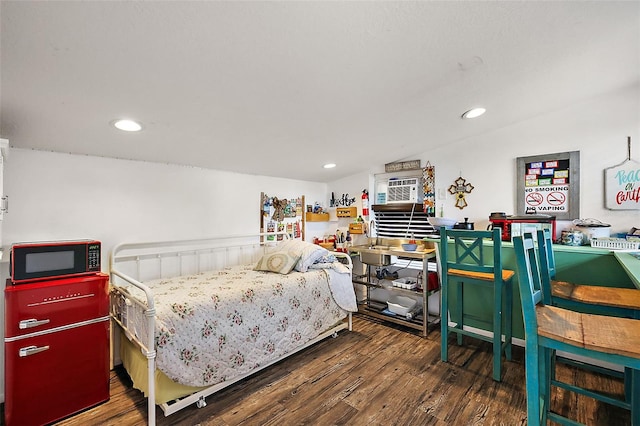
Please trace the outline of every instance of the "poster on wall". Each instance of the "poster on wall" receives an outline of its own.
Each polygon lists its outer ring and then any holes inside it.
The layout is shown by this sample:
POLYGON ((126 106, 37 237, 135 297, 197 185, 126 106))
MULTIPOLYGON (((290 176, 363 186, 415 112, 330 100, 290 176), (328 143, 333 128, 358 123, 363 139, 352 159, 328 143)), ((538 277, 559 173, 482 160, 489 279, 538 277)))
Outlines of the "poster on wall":
POLYGON ((518 214, 545 214, 554 216, 561 220, 567 220, 579 217, 579 150, 570 152, 559 153, 517 158, 518 185, 517 190, 517 206, 518 214))
POLYGON ((631 138, 628 136, 628 151, 627 160, 615 166, 605 169, 605 207, 612 210, 640 210, 640 163, 631 159, 631 138))

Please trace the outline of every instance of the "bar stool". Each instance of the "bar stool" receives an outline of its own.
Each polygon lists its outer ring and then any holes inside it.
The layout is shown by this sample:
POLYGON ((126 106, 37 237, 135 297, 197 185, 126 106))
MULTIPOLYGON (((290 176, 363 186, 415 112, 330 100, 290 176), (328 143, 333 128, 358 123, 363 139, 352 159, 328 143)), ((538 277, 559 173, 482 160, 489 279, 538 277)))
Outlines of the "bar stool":
MULTIPOLYGON (((636 289, 598 286, 592 285, 584 285, 555 280, 556 269, 551 236, 549 230, 537 230, 538 250, 538 260, 540 265, 542 294, 545 303, 581 312, 627 318, 640 319, 640 290, 636 289)), ((626 400, 630 399, 630 390, 631 372, 627 367, 623 373, 589 363, 585 361, 579 361, 559 356, 553 358, 554 363, 557 358, 567 364, 615 377, 624 378, 626 400)))
POLYGON ((518 278, 525 330, 527 413, 529 425, 539 424, 546 425, 548 419, 561 424, 578 424, 572 420, 551 411, 550 402, 551 385, 567 388, 566 384, 556 380, 552 370, 554 366, 553 359, 555 351, 562 351, 571 354, 614 363, 630 369, 630 401, 623 401, 595 393, 590 390, 571 385, 570 390, 595 399, 631 410, 631 425, 640 426, 640 321, 633 319, 587 314, 546 304, 542 292, 541 274, 548 273, 539 269, 534 241, 530 234, 512 238, 516 255, 518 278))
POLYGON ((442 272, 441 299, 441 358, 444 363, 448 361, 449 332, 457 334, 457 342, 460 346, 464 335, 493 343, 493 380, 501 381, 502 365, 502 352, 504 351, 507 361, 512 359, 512 306, 513 300, 512 279, 516 272, 502 269, 501 256, 501 236, 499 228, 492 231, 448 230, 443 227, 440 231, 441 239, 439 252, 442 272), (489 289, 492 295, 493 307, 492 321, 465 313, 464 289, 467 285, 489 289), (492 337, 477 333, 464 327, 465 323, 469 318, 481 323, 487 323, 493 333, 492 337), (449 311, 449 291, 456 295, 455 304, 456 308, 453 312, 449 311), (491 251, 484 245, 485 241, 494 243, 491 251), (448 249, 448 238, 453 239, 453 250, 448 249), (449 326, 448 313, 455 325, 449 326), (506 340, 502 342, 503 331, 506 340))
POLYGON ((537 234, 539 262, 542 273, 543 296, 546 304, 551 304, 575 310, 579 310, 582 312, 640 319, 640 290, 636 289, 574 284, 568 282, 555 280, 556 268, 551 235, 548 230, 538 230, 537 234))

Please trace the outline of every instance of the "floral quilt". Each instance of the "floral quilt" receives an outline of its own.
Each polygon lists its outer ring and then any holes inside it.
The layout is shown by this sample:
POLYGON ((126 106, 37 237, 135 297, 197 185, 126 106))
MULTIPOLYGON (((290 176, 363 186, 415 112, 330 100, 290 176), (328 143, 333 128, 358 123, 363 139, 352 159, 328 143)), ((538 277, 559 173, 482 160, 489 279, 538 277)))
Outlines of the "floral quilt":
MULTIPOLYGON (((347 316, 347 312, 335 303, 329 284, 329 273, 321 269, 311 269, 305 273, 295 272, 286 275, 252 270, 254 265, 240 265, 221 270, 169 279, 154 280, 145 284, 152 288, 155 296, 156 320, 155 336, 158 368, 174 381, 189 386, 210 386, 249 372, 290 352, 328 329, 347 316)), ((132 287, 128 290, 136 297, 146 301, 143 292, 132 287)))

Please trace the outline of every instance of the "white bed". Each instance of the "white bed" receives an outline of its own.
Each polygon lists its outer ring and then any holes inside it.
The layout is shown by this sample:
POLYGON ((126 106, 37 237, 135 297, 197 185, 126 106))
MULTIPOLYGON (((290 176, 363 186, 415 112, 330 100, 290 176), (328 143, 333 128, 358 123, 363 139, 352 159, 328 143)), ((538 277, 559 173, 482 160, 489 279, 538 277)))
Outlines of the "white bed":
POLYGON ((250 235, 155 243, 121 244, 114 248, 111 258, 111 315, 122 334, 120 356, 136 387, 142 390, 149 399, 149 424, 155 424, 155 403, 159 404, 167 416, 193 403, 204 407, 206 397, 311 345, 344 329, 351 329, 351 313, 357 310, 355 295, 351 281, 351 259, 344 254, 329 252, 319 246, 274 235, 250 235))

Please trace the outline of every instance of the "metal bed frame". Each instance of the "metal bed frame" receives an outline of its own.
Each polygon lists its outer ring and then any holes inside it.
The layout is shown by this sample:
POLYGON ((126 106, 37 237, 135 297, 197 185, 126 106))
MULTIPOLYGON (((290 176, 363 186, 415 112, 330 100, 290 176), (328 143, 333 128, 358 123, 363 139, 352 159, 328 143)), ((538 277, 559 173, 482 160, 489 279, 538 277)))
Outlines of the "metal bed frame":
MULTIPOLYGON (((113 321, 119 326, 126 337, 137 345, 147 359, 148 383, 148 425, 155 425, 155 372, 156 368, 155 331, 155 311, 153 291, 141 281, 184 275, 246 263, 257 262, 267 249, 275 247, 280 240, 285 240, 289 238, 286 233, 263 233, 259 234, 223 236, 213 238, 139 243, 125 243, 115 246, 110 256, 111 302, 110 314, 113 321), (144 313, 147 328, 140 331, 146 336, 137 337, 129 328, 130 314, 136 310, 144 313), (126 283, 135 286, 145 292, 147 300, 145 304, 137 301, 121 285, 126 283)), ((330 336, 337 337, 337 332, 345 329, 352 330, 352 315, 349 311, 347 323, 343 321, 289 353, 248 373, 217 384, 174 401, 159 404, 166 417, 193 403, 200 409, 206 405, 205 398, 314 344, 330 336)), ((342 260, 352 269, 351 258, 346 253, 331 252, 342 260)))

